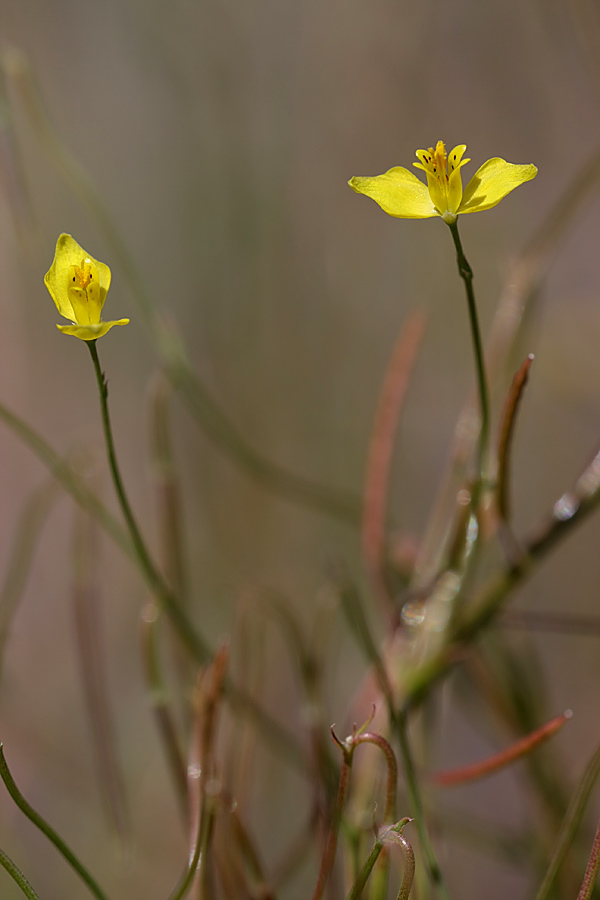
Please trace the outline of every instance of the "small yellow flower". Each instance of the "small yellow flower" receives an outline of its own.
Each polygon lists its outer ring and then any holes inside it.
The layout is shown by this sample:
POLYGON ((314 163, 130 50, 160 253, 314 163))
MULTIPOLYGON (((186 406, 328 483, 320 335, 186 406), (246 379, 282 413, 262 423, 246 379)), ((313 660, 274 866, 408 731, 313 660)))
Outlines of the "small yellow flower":
POLYGON ((91 341, 103 336, 115 325, 125 325, 129 323, 129 318, 106 322, 101 321, 101 313, 111 280, 111 272, 107 265, 94 259, 68 234, 61 234, 57 241, 54 260, 51 267, 44 277, 44 281, 60 314, 71 321, 72 325, 56 325, 63 333, 75 336, 84 341, 91 341))
POLYGON ((444 142, 438 141, 436 148, 415 151, 419 161, 412 165, 426 172, 427 186, 410 171, 402 167, 396 167, 381 175, 373 177, 353 177, 348 183, 355 192, 365 194, 375 200, 387 214, 403 218, 426 218, 436 216, 442 217, 447 224, 452 225, 460 214, 487 210, 496 205, 515 188, 536 176, 538 170, 533 164, 523 165, 511 164, 500 158, 491 158, 480 167, 463 190, 460 169, 471 160, 463 158, 467 145, 457 145, 447 157, 444 142))

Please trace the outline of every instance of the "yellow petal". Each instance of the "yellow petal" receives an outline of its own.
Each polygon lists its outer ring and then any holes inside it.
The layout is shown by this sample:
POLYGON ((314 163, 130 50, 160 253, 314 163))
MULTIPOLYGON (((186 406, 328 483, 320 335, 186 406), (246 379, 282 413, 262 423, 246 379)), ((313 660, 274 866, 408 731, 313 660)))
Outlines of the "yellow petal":
POLYGON ((71 335, 85 341, 91 341, 103 336, 115 325, 126 325, 131 321, 127 318, 108 322, 101 322, 98 324, 82 325, 76 324, 65 326, 61 325, 57 325, 58 329, 65 334, 71 335))
POLYGON ((538 169, 532 164, 523 165, 511 164, 500 158, 492 158, 483 164, 469 182, 464 191, 462 202, 458 210, 460 214, 486 210, 498 204, 512 190, 535 177, 538 169))
POLYGON ((353 177, 348 183, 355 192, 367 195, 377 202, 384 211, 390 215, 403 218, 425 218, 432 217, 438 214, 432 202, 427 186, 422 182, 410 171, 402 167, 396 167, 381 175, 372 177, 353 177))
POLYGON ((110 286, 111 274, 109 267, 105 264, 94 259, 77 243, 71 235, 61 234, 57 241, 54 260, 44 279, 46 285, 60 314, 72 321, 78 321, 69 293, 69 271, 72 266, 81 267, 83 260, 89 260, 96 268, 103 301, 110 286))
POLYGON ((448 211, 452 213, 456 214, 461 204, 463 193, 461 174, 460 169, 470 161, 470 159, 463 159, 464 154, 467 145, 463 144, 455 147, 448 156, 448 186, 447 190, 448 200, 448 211))

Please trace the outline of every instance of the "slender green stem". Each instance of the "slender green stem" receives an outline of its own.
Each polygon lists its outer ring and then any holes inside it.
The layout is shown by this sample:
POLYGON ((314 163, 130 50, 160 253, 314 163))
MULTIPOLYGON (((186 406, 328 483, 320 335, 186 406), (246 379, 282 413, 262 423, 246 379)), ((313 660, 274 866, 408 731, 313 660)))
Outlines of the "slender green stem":
MULTIPOLYGON (((128 558, 139 565, 137 553, 127 532, 96 497, 76 475, 69 464, 59 456, 47 442, 21 419, 0 403, 0 419, 23 441, 79 506, 90 513, 128 558)), ((230 705, 253 721, 259 733, 278 747, 287 760, 302 771, 306 770, 305 756, 294 736, 271 717, 249 694, 228 681, 225 686, 230 705)), ((164 583, 160 582, 160 594, 154 582, 150 582, 146 570, 142 569, 151 590, 156 595, 193 658, 200 663, 204 663, 213 655, 203 638, 195 634, 193 629, 164 583)))
MULTIPOLYGON (((149 587, 167 614, 184 644, 198 663, 206 663, 212 656, 212 651, 202 636, 197 633, 179 602, 165 582, 149 554, 127 497, 117 461, 108 405, 108 386, 101 368, 95 341, 88 341, 88 345, 93 363, 99 390, 104 434, 110 468, 119 503, 129 532, 135 555, 149 587)), ((232 707, 241 709, 245 714, 252 717, 260 730, 269 734, 270 738, 286 750, 288 758, 305 767, 304 756, 298 752, 297 744, 289 734, 258 705, 254 699, 226 679, 225 686, 232 707)))
POLYGON ((38 895, 20 870, 10 858, 0 848, 0 864, 6 870, 29 900, 39 900, 38 895))
POLYGON ((383 842, 377 839, 368 857, 360 871, 347 897, 347 900, 359 900, 362 895, 364 888, 376 862, 384 846, 383 842))
POLYGON ((395 721, 398 734, 409 798, 413 809, 421 846, 432 883, 434 884, 443 900, 449 900, 449 895, 429 835, 425 820, 423 803, 419 783, 409 742, 407 716, 402 711, 395 721))
POLYGON ((210 650, 203 640, 196 632, 176 599, 165 583, 150 556, 134 515, 125 490, 117 460, 108 405, 108 386, 100 364, 95 340, 86 342, 92 358, 100 395, 102 422, 110 469, 119 504, 129 532, 136 556, 149 586, 167 612, 183 642, 198 661, 203 662, 210 658, 210 650))
POLYGON ((479 435, 477 461, 479 484, 476 490, 477 495, 481 488, 481 482, 484 478, 490 426, 489 401, 489 396, 483 356, 483 348, 473 285, 473 272, 465 256, 459 234, 457 221, 449 225, 456 251, 459 274, 464 281, 467 300, 470 324, 474 351, 481 417, 481 425, 479 435))
POLYGON ((2 743, 0 746, 0 775, 11 797, 15 803, 24 814, 55 846, 88 887, 92 894, 99 900, 107 900, 107 897, 95 880, 65 842, 37 811, 28 803, 19 790, 10 772, 4 756, 2 743))
POLYGON ((404 818, 394 825, 389 826, 380 830, 369 856, 363 865, 348 895, 346 900, 360 900, 364 888, 384 846, 395 845, 402 847, 405 858, 405 865, 402 883, 396 900, 407 900, 413 883, 415 868, 414 853, 410 844, 402 834, 403 827, 412 820, 404 818))
POLYGON ((183 900, 189 892, 198 873, 203 848, 208 838, 209 830, 209 821, 206 808, 203 805, 203 809, 198 817, 198 824, 194 844, 194 850, 185 871, 182 876, 178 884, 170 894, 168 900, 183 900))
POLYGON ((151 559, 146 547, 129 502, 124 486, 117 461, 108 406, 108 386, 100 364, 95 340, 86 342, 91 354, 100 394, 102 421, 107 450, 110 469, 121 510, 126 522, 138 558, 148 578, 159 591, 163 589, 162 580, 151 559))

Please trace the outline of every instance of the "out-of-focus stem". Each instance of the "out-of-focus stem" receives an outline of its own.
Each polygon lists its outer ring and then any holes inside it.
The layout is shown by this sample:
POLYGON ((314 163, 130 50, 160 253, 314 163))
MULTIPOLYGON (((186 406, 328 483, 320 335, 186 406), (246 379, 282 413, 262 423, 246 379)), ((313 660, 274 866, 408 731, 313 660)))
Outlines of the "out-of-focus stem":
POLYGON ((590 760, 576 792, 572 798, 557 839, 548 869, 534 900, 546 900, 550 893, 558 872, 566 857, 574 839, 592 790, 600 774, 600 747, 590 760))
POLYGON ((60 495, 59 486, 55 480, 47 481, 30 496, 19 518, 7 561, 0 593, 0 678, 2 673, 5 649, 11 630, 12 620, 25 587, 39 539, 48 516, 60 495))
MULTIPOLYGON (((133 563, 139 565, 139 560, 129 534, 94 494, 90 492, 71 468, 36 431, 0 402, 0 418, 29 448, 76 502, 96 519, 106 533, 133 563)), ((235 711, 244 715, 254 723, 258 732, 281 752, 283 758, 300 771, 306 771, 305 757, 293 736, 277 722, 248 694, 228 681, 226 687, 229 703, 235 711)), ((210 651, 205 641, 191 630, 187 619, 178 622, 179 608, 169 593, 158 594, 158 586, 151 582, 148 587, 161 599, 175 628, 184 640, 185 645, 196 662, 204 663, 210 656, 210 651)), ((166 592, 166 587, 161 582, 161 589, 166 592)), ((142 570, 147 580, 147 573, 142 570)))
POLYGON ((336 854, 339 830, 348 790, 353 754, 353 746, 339 741, 333 736, 342 750, 343 756, 338 792, 333 810, 329 834, 323 855, 316 885, 311 900, 321 900, 325 887, 333 869, 336 854))
POLYGON ((572 712, 568 710, 561 715, 553 719, 540 728, 498 753, 493 755, 478 763, 471 764, 460 768, 434 774, 431 779, 434 784, 441 787, 447 787, 469 783, 496 772, 530 752, 542 743, 557 733, 572 716, 572 712))
POLYGON ((260 896, 261 900, 276 900, 274 891, 268 882, 259 856, 247 830, 244 825, 236 808, 232 808, 231 813, 231 818, 233 829, 233 833, 240 850, 245 863, 256 884, 257 896, 260 896))
POLYGON ((504 520, 508 521, 510 501, 509 491, 510 483, 510 460, 513 435, 518 411, 528 379, 529 370, 534 359, 533 354, 529 354, 525 361, 513 378, 506 402, 502 418, 498 446, 498 471, 496 481, 496 502, 499 514, 504 520))
POLYGON ((90 492, 73 470, 69 463, 60 457, 48 443, 33 429, 19 417, 5 406, 0 403, 0 421, 4 422, 28 447, 78 505, 90 512, 108 535, 130 560, 135 560, 135 553, 128 534, 97 497, 90 492))
POLYGON ((393 611, 394 605, 384 574, 386 535, 385 531, 389 484, 395 434, 417 354, 424 332, 426 320, 422 313, 413 313, 405 323, 398 338, 381 388, 369 445, 365 480, 362 525, 362 549, 374 590, 385 612, 393 611))
MULTIPOLYGON (((184 644, 197 662, 204 663, 210 658, 211 652, 204 638, 196 632, 178 599, 164 582, 147 549, 131 507, 125 490, 117 460, 108 405, 108 386, 101 368, 95 341, 87 341, 99 389, 103 427, 110 469, 122 513, 125 519, 138 563, 149 587, 168 616, 184 644)), ((270 738, 286 749, 286 757, 304 767, 304 763, 292 738, 249 696, 226 680, 226 688, 231 706, 240 709, 266 731, 270 738)))
POLYGON ((163 373, 155 381, 151 394, 152 408, 152 425, 151 444, 157 489, 165 578, 181 602, 185 604, 188 593, 188 582, 184 557, 184 545, 180 491, 171 444, 169 416, 169 400, 172 393, 171 386, 163 373))
POLYGON ((501 609, 512 589, 529 575, 533 569, 557 543, 594 511, 600 502, 600 451, 578 479, 573 489, 563 494, 555 504, 551 515, 527 538, 521 541, 524 550, 521 556, 512 566, 490 580, 479 592, 478 596, 469 606, 469 611, 453 623, 442 646, 416 669, 408 681, 403 705, 405 710, 422 701, 435 681, 443 677, 468 645, 489 625, 501 609))
POLYGON ((94 755, 96 759, 99 785, 106 805, 110 821, 121 841, 126 840, 129 827, 124 782, 118 756, 108 691, 102 625, 99 606, 100 595, 98 588, 95 562, 97 558, 97 528, 95 519, 76 507, 74 525, 73 574, 72 597, 81 679, 90 726, 94 755))
POLYGON ((187 824, 189 813, 186 767, 174 718, 171 709, 168 692, 162 673, 158 643, 158 627, 160 612, 156 604, 150 603, 142 613, 142 658, 149 695, 157 726, 177 796, 183 820, 187 824))
POLYGON ((409 742, 407 716, 403 713, 398 716, 396 724, 403 762, 407 788, 410 801, 413 808, 421 846, 429 872, 430 878, 443 900, 449 900, 449 895, 429 835, 425 819, 424 810, 419 783, 409 742))

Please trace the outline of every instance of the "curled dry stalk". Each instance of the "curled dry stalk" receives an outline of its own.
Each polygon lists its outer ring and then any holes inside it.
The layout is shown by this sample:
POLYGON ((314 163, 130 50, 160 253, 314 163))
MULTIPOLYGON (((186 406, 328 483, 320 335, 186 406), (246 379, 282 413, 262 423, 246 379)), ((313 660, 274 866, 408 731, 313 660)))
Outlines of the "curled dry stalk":
POLYGON ((437 787, 449 787, 471 782, 488 776, 511 764, 532 751, 542 743, 555 735, 566 723, 572 716, 572 712, 568 710, 504 750, 487 758, 482 761, 432 775, 431 780, 437 787))
POLYGON ((498 470, 496 480, 496 504, 499 515, 506 523, 510 520, 510 463, 511 451, 517 414, 522 400, 524 390, 527 383, 530 368, 535 356, 530 353, 515 375, 510 387, 502 417, 499 436, 497 456, 498 460, 498 470))
MULTIPOLYGON (((390 824, 381 828, 372 852, 360 872, 348 897, 359 897, 362 890, 385 844, 389 842, 386 835, 393 833, 401 834, 402 828, 410 819, 406 818, 395 824, 398 783, 398 771, 397 762, 392 747, 382 735, 368 730, 375 713, 374 707, 371 716, 360 728, 354 727, 352 734, 343 740, 339 740, 332 726, 331 731, 332 738, 342 753, 342 765, 337 796, 334 807, 327 841, 321 862, 320 869, 312 900, 320 900, 331 875, 334 866, 340 829, 349 789, 350 776, 355 751, 358 746, 364 744, 371 744, 380 750, 385 761, 387 772, 387 781, 384 814, 384 821, 390 824)), ((407 872, 411 872, 408 859, 401 893, 406 887, 407 872)), ((414 857, 410 878, 409 891, 414 871, 414 857)))

